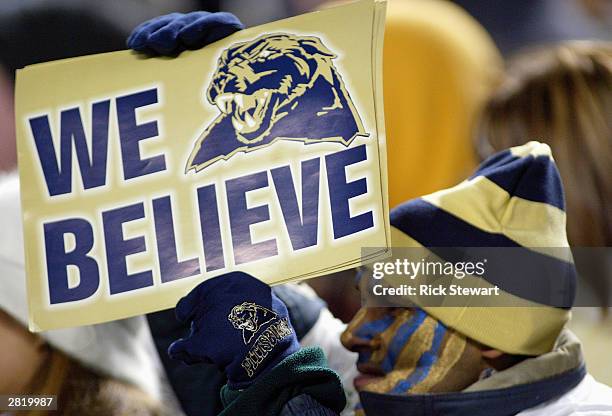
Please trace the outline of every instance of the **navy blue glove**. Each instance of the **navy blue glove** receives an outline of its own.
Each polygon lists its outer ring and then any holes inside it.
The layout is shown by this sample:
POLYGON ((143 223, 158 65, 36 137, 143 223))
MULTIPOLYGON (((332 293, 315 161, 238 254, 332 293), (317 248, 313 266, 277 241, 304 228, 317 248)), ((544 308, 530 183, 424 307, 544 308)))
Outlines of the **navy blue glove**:
POLYGON ((187 364, 202 363, 214 364, 227 375, 229 388, 242 389, 248 387, 257 376, 270 370, 285 358, 298 350, 299 346, 295 332, 290 323, 287 309, 281 300, 273 294, 269 286, 248 274, 240 272, 233 272, 202 282, 177 304, 176 311, 177 319, 182 322, 191 321, 191 330, 187 337, 176 341, 170 345, 168 352, 171 358, 180 360, 187 364))
POLYGON ((174 13, 154 18, 141 24, 133 30, 127 41, 127 46, 131 49, 153 55, 176 55, 187 49, 197 49, 230 35, 235 32, 245 27, 235 15, 224 12, 212 13, 200 11, 185 14, 179 13, 174 13))

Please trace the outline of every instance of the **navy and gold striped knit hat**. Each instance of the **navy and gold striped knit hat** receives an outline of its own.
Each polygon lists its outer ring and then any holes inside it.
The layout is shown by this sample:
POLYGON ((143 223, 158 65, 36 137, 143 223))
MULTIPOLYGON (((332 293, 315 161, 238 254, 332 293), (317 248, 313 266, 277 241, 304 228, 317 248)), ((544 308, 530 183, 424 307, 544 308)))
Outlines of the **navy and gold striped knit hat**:
MULTIPOLYGON (((517 247, 539 256, 540 248, 569 247, 566 234, 566 218, 562 183, 548 145, 536 141, 495 154, 485 161, 471 177, 456 186, 406 202, 393 210, 390 215, 393 247, 424 247, 431 250, 436 247, 517 247)), ((539 303, 509 287, 504 287, 504 280, 498 286, 503 297, 515 306, 493 306, 429 307, 414 299, 415 303, 446 325, 483 344, 511 354, 537 355, 550 351, 570 315, 569 307, 557 307, 539 303)), ((558 270, 571 270, 562 277, 568 281, 572 301, 575 289, 575 269, 570 258, 548 259, 563 265, 558 270)), ((511 279, 534 279, 534 273, 516 273, 511 279)), ((533 282, 521 282, 522 287, 529 287, 533 282)), ((541 276, 553 279, 557 276, 541 276)))

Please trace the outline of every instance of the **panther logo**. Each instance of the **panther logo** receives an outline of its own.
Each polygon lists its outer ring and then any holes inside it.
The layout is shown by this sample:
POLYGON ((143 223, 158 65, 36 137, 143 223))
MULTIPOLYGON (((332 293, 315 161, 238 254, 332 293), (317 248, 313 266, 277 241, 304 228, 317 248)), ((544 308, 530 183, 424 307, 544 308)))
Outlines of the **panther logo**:
POLYGON ((318 37, 279 33, 259 37, 249 42, 234 44, 223 52, 218 61, 218 66, 207 91, 207 101, 218 107, 220 113, 198 138, 187 162, 186 171, 199 171, 221 159, 227 160, 238 152, 249 152, 271 144, 279 139, 300 141, 305 143, 336 142, 348 146, 357 135, 366 136, 360 117, 340 75, 332 62, 337 56, 325 46, 318 37))
POLYGON ((275 312, 251 302, 243 302, 242 304, 234 306, 228 316, 228 320, 232 323, 233 327, 237 329, 242 330, 243 340, 245 344, 249 344, 253 337, 259 330, 262 326, 277 318, 278 316, 275 312))

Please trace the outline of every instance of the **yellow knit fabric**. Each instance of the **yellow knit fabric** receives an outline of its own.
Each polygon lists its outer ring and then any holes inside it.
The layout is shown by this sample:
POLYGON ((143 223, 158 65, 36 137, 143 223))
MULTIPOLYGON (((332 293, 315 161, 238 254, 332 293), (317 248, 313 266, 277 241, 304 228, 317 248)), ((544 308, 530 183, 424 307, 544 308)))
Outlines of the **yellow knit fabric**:
POLYGON ((464 11, 450 2, 441 0, 389 0, 388 5, 384 44, 383 74, 386 130, 388 147, 389 190, 390 208, 407 200, 454 185, 471 172, 476 164, 472 143, 473 125, 483 103, 501 73, 502 60, 492 41, 483 28, 464 11))

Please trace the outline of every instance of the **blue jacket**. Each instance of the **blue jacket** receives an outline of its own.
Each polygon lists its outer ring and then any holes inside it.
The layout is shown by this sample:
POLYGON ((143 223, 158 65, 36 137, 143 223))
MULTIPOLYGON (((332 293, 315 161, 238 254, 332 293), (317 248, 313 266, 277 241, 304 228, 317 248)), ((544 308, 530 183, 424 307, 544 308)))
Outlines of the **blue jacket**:
POLYGON ((587 374, 584 365, 558 375, 536 382, 498 389, 473 392, 464 392, 437 394, 425 394, 396 396, 387 394, 365 393, 360 394, 361 403, 367 416, 387 416, 404 414, 414 416, 433 416, 437 415, 454 416, 511 416, 544 403, 550 400, 560 397, 578 385, 587 374))
MULTIPOLYGON (((564 395, 578 385, 586 375, 585 366, 580 366, 557 376, 536 382, 500 389, 477 392, 465 392, 441 394, 397 395, 370 393, 362 393, 360 397, 362 406, 367 416, 390 416, 399 415, 422 416, 434 416, 438 415, 451 416, 511 416, 564 395)), ((328 416, 337 414, 317 402, 307 395, 302 395, 296 397, 287 403, 279 416, 328 416)))

